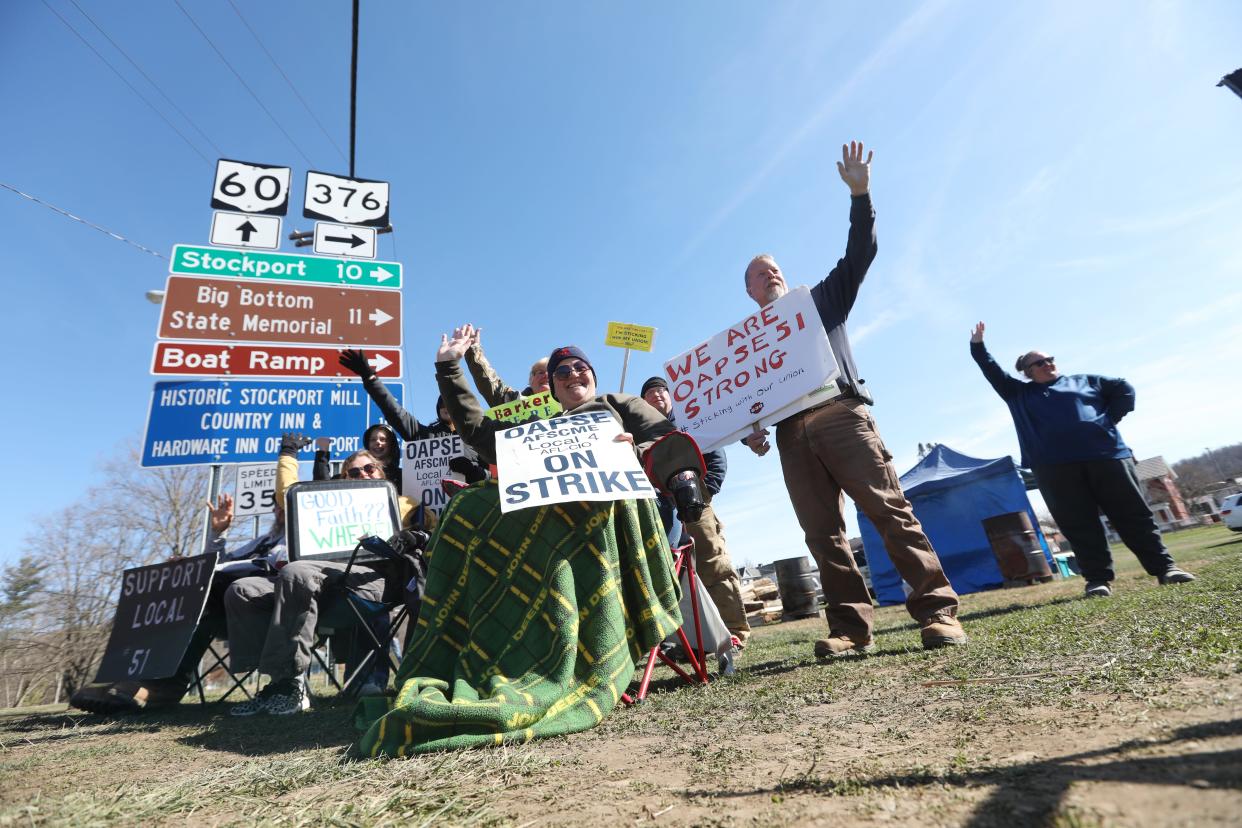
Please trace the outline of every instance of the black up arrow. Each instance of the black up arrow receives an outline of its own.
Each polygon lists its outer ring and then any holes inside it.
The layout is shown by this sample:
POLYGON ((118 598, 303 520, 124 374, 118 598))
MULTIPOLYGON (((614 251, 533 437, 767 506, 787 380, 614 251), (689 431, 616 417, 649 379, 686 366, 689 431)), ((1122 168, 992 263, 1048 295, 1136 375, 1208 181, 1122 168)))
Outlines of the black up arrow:
POLYGON ((324 236, 324 240, 328 242, 332 242, 348 244, 353 248, 365 243, 364 240, 352 234, 348 237, 344 237, 324 236))
POLYGON ((248 219, 236 229, 241 232, 241 239, 243 243, 248 242, 252 234, 258 231, 248 219))

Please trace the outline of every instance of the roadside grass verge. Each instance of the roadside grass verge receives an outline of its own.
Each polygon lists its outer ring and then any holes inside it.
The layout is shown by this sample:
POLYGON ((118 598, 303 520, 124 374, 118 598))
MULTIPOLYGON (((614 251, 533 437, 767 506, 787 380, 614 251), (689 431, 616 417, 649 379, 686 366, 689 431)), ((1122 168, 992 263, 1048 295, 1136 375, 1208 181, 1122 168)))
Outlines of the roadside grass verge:
MULTIPOLYGON (((600 770, 589 759, 603 746, 655 753, 682 768, 694 791, 680 791, 648 776, 640 787, 691 804, 718 797, 757 793, 778 808, 783 800, 847 799, 861 808, 881 808, 895 790, 965 790, 983 785, 1011 790, 1050 787, 1039 818, 1056 825, 1097 825, 1096 816, 1059 803, 1069 778, 1084 771, 1049 762, 1009 764, 997 758, 986 737, 991 722, 1020 720, 1034 708, 1108 718, 1119 701, 1151 711, 1188 704, 1169 689, 1184 679, 1221 682, 1242 673, 1242 536, 1211 526, 1165 537, 1179 563, 1200 576, 1196 583, 1159 588, 1123 547, 1114 550, 1119 572, 1112 600, 1084 600, 1081 579, 965 596, 961 615, 972 641, 966 646, 928 653, 921 649, 917 627, 900 606, 877 610, 876 651, 871 657, 820 663, 811 655, 813 642, 826 628, 821 618, 760 628, 740 660, 738 675, 695 690, 673 682, 659 669, 654 693, 641 705, 616 710, 594 731, 522 746, 429 755, 394 761, 352 761, 346 751, 354 739, 349 704, 320 699, 309 715, 231 720, 221 706, 188 704, 173 712, 109 720, 60 710, 13 711, 0 715, 0 825, 92 825, 182 823, 221 825, 495 825, 515 823, 515 795, 554 810, 568 789, 589 800, 600 770), (866 755, 849 761, 794 763, 768 788, 747 789, 735 770, 758 753, 746 741, 806 747, 810 719, 819 733, 866 734, 866 755), (951 734, 943 755, 930 756, 917 740, 930 727, 951 734)), ((980 808, 1000 821, 1011 802, 1001 798, 980 808)), ((1193 771, 1214 784, 1211 767, 1193 771)), ((1143 748, 1120 744, 1118 756, 1143 748)))

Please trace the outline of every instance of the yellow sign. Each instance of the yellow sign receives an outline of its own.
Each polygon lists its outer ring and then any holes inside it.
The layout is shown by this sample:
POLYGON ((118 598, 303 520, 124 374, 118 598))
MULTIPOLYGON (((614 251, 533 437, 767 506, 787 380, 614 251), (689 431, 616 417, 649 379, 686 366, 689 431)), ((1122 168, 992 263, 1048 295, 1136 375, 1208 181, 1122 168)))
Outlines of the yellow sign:
POLYGON ((649 352, 652 351, 656 329, 652 327, 610 321, 608 324, 605 345, 649 352))
POLYGON ((560 413, 562 409, 559 403, 554 399, 549 391, 544 391, 495 406, 485 411, 484 415, 496 421, 509 422, 521 422, 534 416, 543 419, 548 419, 560 413))

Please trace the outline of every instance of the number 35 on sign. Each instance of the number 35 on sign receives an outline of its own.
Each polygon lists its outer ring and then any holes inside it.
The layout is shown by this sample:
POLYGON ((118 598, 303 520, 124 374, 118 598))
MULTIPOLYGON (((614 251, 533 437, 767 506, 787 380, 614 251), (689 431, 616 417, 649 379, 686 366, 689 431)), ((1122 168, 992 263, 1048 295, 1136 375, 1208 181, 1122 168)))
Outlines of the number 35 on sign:
POLYGON ((284 216, 287 212, 291 169, 287 167, 272 166, 224 159, 218 159, 211 204, 214 210, 232 210, 245 213, 284 216))

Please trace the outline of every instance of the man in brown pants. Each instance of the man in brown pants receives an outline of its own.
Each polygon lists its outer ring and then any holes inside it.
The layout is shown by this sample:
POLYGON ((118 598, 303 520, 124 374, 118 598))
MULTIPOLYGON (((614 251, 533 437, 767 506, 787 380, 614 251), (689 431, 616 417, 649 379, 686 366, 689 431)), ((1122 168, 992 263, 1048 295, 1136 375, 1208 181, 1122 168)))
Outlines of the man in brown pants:
MULTIPOLYGON (((897 571, 911 587, 906 609, 920 623, 923 646, 929 649, 966 643, 967 637, 956 617, 959 601, 902 490, 888 452, 867 409, 869 394, 862 388, 846 332, 845 322, 876 249, 873 209, 869 193, 870 153, 864 162, 862 142, 850 142, 837 169, 851 192, 850 226, 845 255, 824 280, 810 289, 841 372, 839 396, 778 422, 776 436, 785 482, 809 549, 817 561, 827 604, 829 637, 814 644, 817 657, 863 653, 872 648, 873 607, 868 589, 851 553, 842 514, 844 492, 874 524, 897 571)), ((756 256, 745 269, 746 292, 762 308, 789 291, 781 271, 771 255, 756 256)), ((748 436, 745 443, 760 457, 770 449, 765 428, 748 436)))
MULTIPOLYGON (((711 499, 720 491, 727 469, 727 459, 722 449, 703 454, 706 471, 702 481, 706 490, 705 505, 699 520, 685 522, 685 528, 694 541, 695 565, 698 575, 716 607, 736 646, 740 649, 744 648, 751 631, 745 612, 739 578, 725 544, 722 524, 711 506, 711 499)), ((672 400, 666 380, 659 376, 653 376, 643 384, 640 395, 648 403, 674 422, 672 400)))

